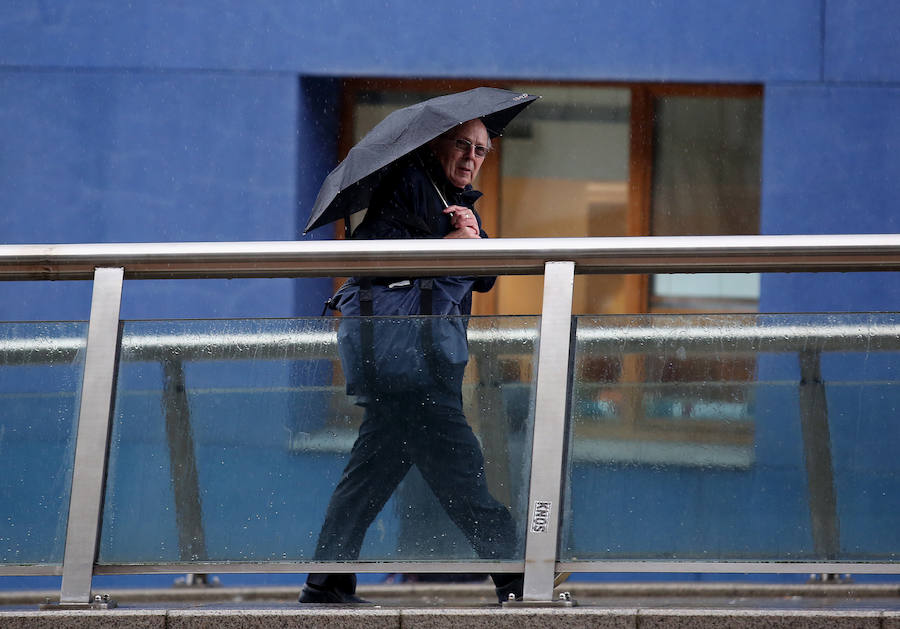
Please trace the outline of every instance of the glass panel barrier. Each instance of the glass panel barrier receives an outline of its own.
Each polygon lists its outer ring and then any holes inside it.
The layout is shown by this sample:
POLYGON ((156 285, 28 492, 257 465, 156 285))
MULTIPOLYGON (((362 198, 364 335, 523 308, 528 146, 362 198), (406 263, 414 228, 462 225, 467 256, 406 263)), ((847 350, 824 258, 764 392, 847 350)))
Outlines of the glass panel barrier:
POLYGON ((567 500, 560 544, 560 561, 587 562, 600 571, 604 560, 727 561, 900 561, 900 431, 897 418, 900 407, 900 332, 897 314, 844 314, 840 315, 694 315, 627 317, 578 317, 565 493, 567 500))
POLYGON ((57 566, 62 564, 73 466, 78 407, 88 325, 82 322, 30 323, 0 323, 0 566, 29 565, 57 566))
MULTIPOLYGON (((314 556, 328 506, 362 422, 363 410, 347 392, 335 341, 343 324, 345 332, 366 319, 328 317, 272 320, 128 321, 124 325, 98 565, 182 563, 188 561, 233 562, 271 562, 346 559, 314 556)), ((463 410, 484 454, 484 474, 490 494, 509 509, 516 530, 505 551, 490 559, 522 559, 533 414, 534 362, 538 317, 473 317, 468 320, 469 358, 462 381, 463 410)), ((477 559, 471 543, 445 513, 419 472, 412 468, 369 527, 359 556, 362 561, 444 561, 477 559)), ((467 324, 463 318, 414 318, 420 328, 429 320, 467 324)), ((379 337, 399 320, 375 318, 379 337)), ((394 425, 418 425, 419 417, 393 417, 394 425)), ((377 486, 388 489, 403 473, 392 467, 398 478, 379 478, 377 486)), ((465 443, 449 452, 462 458, 465 443)), ((453 480, 448 467, 441 481, 453 480)), ((401 397, 418 400, 415 394, 400 393, 401 397)), ((336 515, 350 522, 350 513, 336 515)))

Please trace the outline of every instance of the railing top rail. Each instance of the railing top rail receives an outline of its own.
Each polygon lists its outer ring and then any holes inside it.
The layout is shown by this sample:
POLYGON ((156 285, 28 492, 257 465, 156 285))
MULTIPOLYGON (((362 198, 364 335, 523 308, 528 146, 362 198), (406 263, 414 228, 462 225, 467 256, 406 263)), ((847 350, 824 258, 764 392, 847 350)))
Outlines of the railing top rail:
POLYGON ((777 272, 796 271, 900 271, 900 234, 858 234, 854 235, 694 236, 658 237, 488 239, 484 240, 439 240, 212 242, 0 245, 0 280, 68 280, 91 279, 96 267, 123 267, 127 279, 344 276, 349 275, 417 276, 451 274, 542 274, 546 261, 574 260, 577 273, 777 272))

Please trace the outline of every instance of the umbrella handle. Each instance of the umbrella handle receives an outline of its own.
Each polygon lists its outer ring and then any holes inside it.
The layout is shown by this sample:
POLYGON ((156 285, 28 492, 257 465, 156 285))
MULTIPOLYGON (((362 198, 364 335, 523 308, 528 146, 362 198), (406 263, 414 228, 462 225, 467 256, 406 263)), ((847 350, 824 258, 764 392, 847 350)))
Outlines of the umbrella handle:
POLYGON ((432 177, 420 155, 417 155, 419 161, 422 166, 423 170, 437 193, 444 207, 445 208, 450 207, 441 191, 432 177))
POLYGON ((429 178, 442 203, 445 208, 449 207, 449 205, 438 187, 434 181, 429 174, 429 178))

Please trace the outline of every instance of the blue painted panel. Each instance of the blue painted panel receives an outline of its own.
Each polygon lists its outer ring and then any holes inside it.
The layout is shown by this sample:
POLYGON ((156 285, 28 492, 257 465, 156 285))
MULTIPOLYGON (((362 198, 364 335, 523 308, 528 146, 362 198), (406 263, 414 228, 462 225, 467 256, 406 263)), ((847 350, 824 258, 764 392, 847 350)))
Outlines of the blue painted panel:
POLYGON ((766 89, 763 170, 763 192, 762 223, 764 233, 884 233, 900 231, 900 215, 895 208, 900 194, 900 164, 895 149, 900 145, 900 88, 771 86, 766 89))
POLYGON ((265 279, 242 279, 238 280, 167 280, 153 281, 139 280, 127 281, 124 286, 121 319, 220 318, 283 317, 295 314, 318 315, 331 284, 315 280, 265 279))
POLYGON ((0 202, 6 211, 0 221, 5 242, 80 242, 261 239, 293 238, 295 189, 297 85, 293 77, 229 76, 126 72, 32 73, 8 72, 0 74, 0 100, 4 113, 1 130, 4 148, 0 154, 0 202))
POLYGON ((613 466, 576 470, 571 487, 574 510, 564 536, 562 556, 566 559, 620 559, 633 557, 667 559, 765 559, 769 557, 807 558, 813 554, 809 525, 806 488, 801 465, 783 469, 760 465, 748 470, 709 470, 673 467, 613 466))
POLYGON ((26 66, 153 67, 292 71, 300 74, 517 77, 552 78, 757 81, 768 79, 808 79, 820 77, 821 0, 761 0, 737 3, 730 0, 611 0, 587 2, 525 0, 514 5, 498 0, 487 0, 476 7, 450 2, 340 0, 329 3, 278 1, 256 4, 234 0, 163 4, 144 0, 116 4, 97 0, 59 5, 23 0, 4 7, 0 21, 0 64, 26 66))
MULTIPOLYGON (((770 86, 766 88, 762 196, 762 232, 771 234, 897 233, 900 229, 900 213, 896 210, 900 192, 900 162, 896 158, 896 147, 900 145, 900 88, 812 86, 770 86)), ((760 308, 764 312, 895 310, 900 302, 900 273, 873 274, 813 274, 767 275, 763 278, 760 308)))
POLYGON ((828 382, 828 416, 833 454, 837 500, 842 550, 851 556, 864 561, 878 555, 900 558, 900 513, 897 508, 900 503, 900 460, 896 455, 896 445, 889 436, 897 434, 896 419, 900 404, 900 392, 895 384, 868 381, 866 375, 872 379, 876 374, 862 374, 862 382, 828 382))
POLYGON ((46 324, 0 325, 0 343, 50 343, 64 338, 79 350, 68 357, 63 351, 43 364, 18 364, 4 353, 0 360, 0 564, 61 564, 63 559, 74 458, 78 402, 83 373, 87 326, 83 324, 66 325, 46 324))
POLYGON ((605 559, 643 558, 698 559, 766 559, 770 557, 810 557, 813 553, 809 517, 807 489, 795 385, 761 381, 754 389, 752 456, 747 465, 734 467, 694 464, 607 463, 590 465, 582 462, 572 466, 569 479, 570 505, 564 516, 562 554, 566 559, 600 558, 605 559))
POLYGON ((857 0, 829 0, 826 4, 825 55, 825 78, 830 81, 895 82, 900 81, 900 5, 894 0, 867 0, 861 3, 857 0))
POLYGON ((36 282, 0 282, 0 321, 85 321, 89 320, 92 285, 89 281, 36 282))
POLYGON ((760 312, 866 312, 873 311, 896 312, 900 303, 900 273, 851 273, 847 274, 831 273, 793 273, 789 274, 767 274, 762 277, 760 304, 760 312))
MULTIPOLYGON (((323 140, 315 120, 337 114, 309 108, 323 99, 307 97, 299 117, 297 77, 132 72, 0 72, 0 207, 0 231, 3 243, 278 240, 293 239, 299 236, 298 204, 310 208, 318 186, 333 161, 336 149, 323 140), (304 142, 311 147, 298 156, 298 146, 304 142)), ((331 282, 306 280, 305 289, 297 290, 291 280, 128 282, 123 301, 123 317, 270 316, 318 314, 331 282)), ((0 319, 86 319, 90 290, 66 282, 54 287, 0 283, 0 319)))

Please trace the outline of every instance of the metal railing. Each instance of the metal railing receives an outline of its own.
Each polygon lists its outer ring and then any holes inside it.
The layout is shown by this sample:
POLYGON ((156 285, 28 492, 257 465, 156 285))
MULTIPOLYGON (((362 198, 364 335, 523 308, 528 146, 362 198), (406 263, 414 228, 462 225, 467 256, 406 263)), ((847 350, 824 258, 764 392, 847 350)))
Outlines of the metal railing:
POLYGON ((374 272, 386 276, 543 274, 546 262, 572 261, 576 273, 788 272, 809 271, 881 271, 898 270, 900 235, 878 235, 653 237, 493 239, 470 242, 446 240, 368 241, 293 241, 218 243, 169 243, 0 245, 0 280, 60 280, 93 279, 96 267, 123 267, 125 279, 342 276, 374 272))
MULTIPOLYGON (((64 280, 93 279, 93 293, 79 410, 76 448, 62 576, 61 603, 89 603, 97 549, 118 354, 119 312, 124 279, 345 276, 366 274, 388 276, 544 274, 545 282, 539 337, 533 446, 529 498, 529 524, 538 509, 545 509, 543 526, 527 526, 524 561, 477 564, 479 571, 525 571, 525 600, 551 600, 555 571, 597 568, 558 562, 559 510, 546 505, 560 505, 566 422, 566 396, 570 375, 573 282, 576 273, 776 272, 805 271, 900 271, 900 235, 848 235, 840 236, 745 236, 546 239, 499 239, 484 241, 340 241, 314 242, 21 245, 0 245, 0 280, 64 280)), ((745 564, 706 562, 658 562, 647 569, 669 571, 900 572, 898 564, 797 563, 745 564)), ((307 562, 266 564, 207 564, 200 563, 109 567, 104 572, 202 571, 384 571, 384 564, 307 562)), ((832 488, 810 487, 815 546, 827 549, 835 544, 832 488)), ((741 337, 747 344, 799 350, 810 346, 807 332, 801 330, 745 330, 741 337)), ((811 387, 804 414, 805 434, 821 435, 822 389, 811 387)), ((473 565, 459 563, 390 563, 396 571, 472 571, 473 565)), ((807 454, 820 461, 822 477, 830 477, 830 455, 820 439, 813 437, 806 442, 807 454)), ((638 344, 661 331, 653 329, 629 329, 624 337, 615 332, 608 342, 638 344)), ((11 360, 41 360, 37 348, 7 344, 0 351, 11 360)), ((204 359, 228 351, 234 338, 203 339, 204 359)), ((875 331, 876 345, 896 350, 900 333, 892 327, 875 331)), ((812 352, 802 362, 805 376, 815 383, 819 356, 812 352)), ((279 340, 256 337, 240 341, 256 353, 279 340)), ((166 352, 168 346, 181 340, 159 338, 157 343, 142 343, 147 351, 166 352)), ((607 570, 635 570, 636 562, 608 564, 607 570)), ((849 336, 834 329, 832 344, 851 343, 849 336)), ((704 342, 696 330, 682 332, 685 341, 704 342)), ((42 574, 41 569, 27 567, 4 574, 42 574)), ((292 338, 292 347, 302 356, 304 344, 292 338)), ((605 332, 594 332, 594 342, 603 343, 605 332)), ((181 345, 182 359, 190 356, 190 346, 181 345)), ((714 329, 703 329, 701 335, 717 334, 714 329)))

